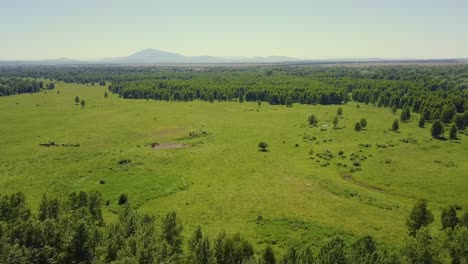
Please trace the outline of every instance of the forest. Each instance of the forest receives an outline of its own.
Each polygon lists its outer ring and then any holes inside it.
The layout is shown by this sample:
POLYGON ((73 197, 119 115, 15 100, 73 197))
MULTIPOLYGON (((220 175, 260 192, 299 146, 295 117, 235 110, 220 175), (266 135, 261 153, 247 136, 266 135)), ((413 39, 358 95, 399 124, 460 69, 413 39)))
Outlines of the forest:
POLYGON ((317 253, 307 247, 301 248, 291 247, 282 255, 276 254, 269 244, 260 251, 255 252, 252 245, 238 233, 232 234, 220 233, 214 238, 207 237, 200 226, 187 239, 182 235, 183 223, 174 210, 158 220, 153 216, 139 213, 132 208, 129 198, 124 194, 111 202, 119 204, 119 215, 117 221, 109 223, 103 220, 102 207, 109 206, 110 200, 104 203, 99 192, 74 192, 62 197, 43 195, 37 213, 32 212, 28 207, 25 195, 21 193, 0 196, 0 262, 5 263, 123 263, 210 263, 225 264, 258 263, 267 264, 282 263, 286 264, 305 263, 343 264, 378 263, 465 263, 468 259, 468 212, 456 214, 462 209, 454 205, 446 206, 440 220, 442 230, 434 234, 425 227, 436 220, 424 199, 416 203, 407 219, 408 236, 403 247, 396 251, 390 251, 380 245, 370 236, 363 237, 348 245, 339 237, 332 238, 317 253))
POLYGON ((54 89, 54 83, 50 82, 46 85, 44 85, 44 82, 29 79, 15 78, 0 78, 0 96, 6 96, 24 93, 33 93, 38 92, 42 89, 54 89))
MULTIPOLYGON (((109 90, 124 98, 137 99, 150 99, 172 101, 189 101, 193 100, 218 101, 240 101, 267 102, 273 105, 285 105, 290 106, 294 103, 309 104, 344 104, 351 100, 367 104, 371 103, 381 107, 402 109, 408 107, 412 112, 420 113, 426 121, 440 120, 445 123, 450 123, 456 113, 463 113, 468 107, 468 65, 438 67, 432 66, 347 67, 292 66, 246 67, 234 68, 218 67, 192 68, 176 67, 127 67, 121 66, 107 67, 97 66, 67 67, 40 66, 6 67, 0 68, 0 77, 42 78, 67 82, 105 85, 109 82, 109 90)), ((0 92, 5 95, 27 92, 35 92, 43 86, 41 82, 7 79, 0 83, 0 92)))

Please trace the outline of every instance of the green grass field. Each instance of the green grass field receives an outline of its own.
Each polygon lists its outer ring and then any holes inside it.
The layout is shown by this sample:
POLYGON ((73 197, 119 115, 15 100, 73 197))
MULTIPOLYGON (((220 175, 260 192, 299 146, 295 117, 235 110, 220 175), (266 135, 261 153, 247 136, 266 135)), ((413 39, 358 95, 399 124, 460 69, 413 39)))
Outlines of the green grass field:
MULTIPOLYGON (((406 233, 405 218, 417 198, 427 198, 438 220, 442 207, 454 202, 468 209, 468 145, 464 134, 456 141, 431 140, 428 123, 425 128, 418 128, 416 113, 410 122, 400 124, 400 133, 388 131, 396 116, 388 109, 380 109, 374 106, 351 103, 342 106, 344 113, 336 130, 332 130, 331 121, 339 106, 297 105, 291 107, 232 102, 172 102, 121 99, 114 95, 104 98, 105 87, 58 83, 56 90, 0 98, 0 179, 1 193, 24 192, 35 209, 43 193, 65 193, 82 190, 99 190, 111 205, 105 207, 106 218, 113 219, 118 208, 117 199, 121 193, 127 193, 132 204, 142 212, 160 215, 174 209, 184 222, 186 235, 200 225, 212 236, 220 231, 239 232, 250 238, 256 246, 266 243, 276 244, 280 250, 290 243, 311 243, 313 247, 322 245, 337 233, 348 239, 368 234, 391 246, 401 243, 406 233), (186 148, 168 149, 151 149, 151 143, 170 143, 185 144, 186 148), (367 130, 354 132, 354 123, 365 117, 368 122, 367 130), (50 141, 60 144, 80 144, 80 147, 43 147, 38 145, 50 141), (313 113, 319 118, 319 127, 309 128, 306 117, 313 113), (361 160, 361 171, 350 172, 354 162, 349 159, 356 154, 361 160), (267 141, 269 152, 258 152, 257 143, 267 141), (327 161, 317 155, 330 150, 334 157, 327 161), (74 104, 75 95, 86 101, 86 108, 74 104), (189 138, 190 131, 206 131, 207 135, 189 138), (321 125, 330 125, 326 131, 321 131, 321 125), (125 164, 118 164, 122 160, 131 160, 125 164), (337 155, 341 149, 345 157, 337 155), (384 143, 387 148, 376 146, 384 143)), ((437 219, 430 227, 441 228, 437 219)))

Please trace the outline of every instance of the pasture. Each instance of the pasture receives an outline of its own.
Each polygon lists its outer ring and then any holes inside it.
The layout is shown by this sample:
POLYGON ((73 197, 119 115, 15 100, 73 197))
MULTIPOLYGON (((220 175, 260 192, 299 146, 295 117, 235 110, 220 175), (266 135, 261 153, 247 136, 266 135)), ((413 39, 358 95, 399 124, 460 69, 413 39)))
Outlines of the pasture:
MULTIPOLYGON (((468 147, 466 135, 460 134, 458 140, 435 140, 430 137, 430 122, 423 128, 418 128, 418 114, 413 113, 410 122, 400 123, 400 132, 390 131, 393 120, 399 117, 386 108, 352 102, 342 105, 343 112, 336 129, 332 129, 332 121, 339 105, 294 105, 290 107, 249 102, 175 102, 123 99, 111 93, 104 99, 106 87, 59 83, 54 90, 0 98, 0 185, 3 193, 24 192, 35 210, 44 191, 50 194, 84 190, 99 190, 109 204, 104 207, 106 219, 113 220, 118 210, 117 199, 121 193, 128 194, 130 201, 139 211, 160 216, 174 209, 184 222, 184 234, 190 234, 200 224, 211 237, 223 230, 229 233, 238 232, 251 238, 254 245, 271 244, 282 250, 288 245, 308 243, 315 247, 321 246, 337 233, 348 239, 368 234, 390 246, 401 243, 406 233, 405 219, 416 199, 425 198, 438 219, 442 207, 452 203, 468 209, 468 165, 466 161, 468 147), (368 122, 366 129, 355 133, 353 124, 365 117, 368 122), (306 121, 311 113, 319 119, 318 127, 310 127, 306 121), (257 146, 260 141, 268 142, 268 152, 259 151, 257 146), (76 95, 87 102, 84 108, 73 102, 76 95)), ((440 223, 436 220, 430 228, 440 229, 440 223)))

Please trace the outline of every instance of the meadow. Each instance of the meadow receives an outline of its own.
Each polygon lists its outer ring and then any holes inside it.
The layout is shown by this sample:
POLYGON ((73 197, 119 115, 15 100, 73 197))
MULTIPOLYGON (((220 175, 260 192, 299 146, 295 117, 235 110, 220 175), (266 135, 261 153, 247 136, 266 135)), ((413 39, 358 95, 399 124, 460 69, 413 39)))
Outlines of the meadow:
MULTIPOLYGON (((54 90, 43 90, 37 93, 0 97, 0 185, 4 194, 22 191, 27 195, 29 204, 36 210, 43 193, 66 194, 72 191, 99 190, 108 204, 104 208, 104 217, 110 221, 116 218, 118 196, 123 193, 128 194, 131 204, 141 212, 161 216, 174 209, 184 222, 184 234, 190 234, 200 224, 210 237, 223 230, 229 233, 239 232, 249 238, 256 248, 268 243, 281 251, 290 245, 309 244, 319 248, 337 234, 349 240, 368 234, 390 247, 401 245, 406 234, 405 220, 416 200, 425 198, 436 216, 440 216, 441 209, 450 203, 468 209, 468 165, 466 161, 468 147, 466 135, 460 134, 458 140, 439 140, 431 138, 429 122, 423 129, 418 126, 418 114, 413 112, 411 121, 401 123, 399 132, 390 131, 393 120, 399 117, 401 109, 395 115, 389 109, 352 101, 342 105, 306 105, 294 103, 292 107, 252 102, 216 102, 197 101, 181 102, 123 99, 114 94, 104 97, 107 87, 57 82, 54 90), (369 125, 360 132, 354 132, 354 123, 365 117, 369 125), (337 129, 332 129, 332 120, 340 106, 343 110, 337 129), (310 127, 306 121, 310 114, 317 115, 318 127, 310 127), (257 146, 260 141, 268 142, 268 152, 259 151, 257 146), (158 144, 176 144, 179 148, 152 148, 158 144), (87 102, 84 107, 74 103, 76 95, 87 102), (57 146, 39 146, 53 141, 57 146)), ((436 220, 430 228, 440 230, 440 223, 436 220)))

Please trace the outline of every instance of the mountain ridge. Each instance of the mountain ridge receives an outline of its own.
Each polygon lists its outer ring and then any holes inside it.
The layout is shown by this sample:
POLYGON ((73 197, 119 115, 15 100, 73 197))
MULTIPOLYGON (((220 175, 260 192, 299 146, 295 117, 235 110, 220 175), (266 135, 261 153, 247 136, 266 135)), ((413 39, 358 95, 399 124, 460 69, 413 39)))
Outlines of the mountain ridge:
POLYGON ((7 65, 19 65, 23 64, 40 65, 83 65, 88 64, 117 65, 121 64, 136 65, 159 64, 214 64, 218 63, 222 64, 239 63, 304 63, 344 63, 348 62, 352 63, 375 62, 405 62, 409 63, 414 62, 468 63, 466 58, 429 59, 396 59, 374 58, 360 58, 348 59, 344 58, 326 59, 302 59, 284 56, 255 56, 251 57, 245 56, 210 56, 206 55, 192 56, 188 56, 178 53, 165 51, 157 49, 148 48, 136 52, 126 56, 118 57, 108 57, 91 60, 79 60, 68 58, 61 58, 37 60, 0 60, 0 64, 7 65))

